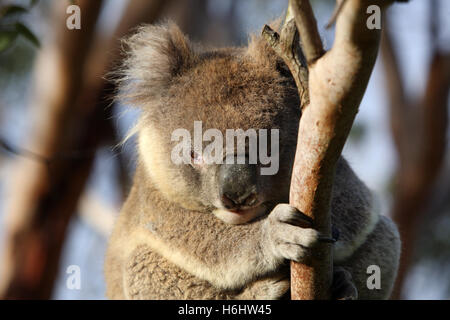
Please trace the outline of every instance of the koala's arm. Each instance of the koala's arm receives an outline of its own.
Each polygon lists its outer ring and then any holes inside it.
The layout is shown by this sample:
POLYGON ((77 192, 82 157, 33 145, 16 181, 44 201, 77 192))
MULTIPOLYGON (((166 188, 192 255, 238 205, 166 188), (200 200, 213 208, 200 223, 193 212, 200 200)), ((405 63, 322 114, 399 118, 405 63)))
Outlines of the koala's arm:
POLYGON ((388 217, 381 216, 373 231, 368 235, 366 239, 350 256, 343 260, 339 261, 335 261, 334 266, 342 267, 350 273, 354 284, 357 290, 357 298, 362 300, 371 299, 388 299, 390 295, 394 284, 398 266, 400 253, 400 244, 399 235, 396 227, 388 217), (379 280, 379 288, 377 285, 377 276, 379 280))
POLYGON ((400 237, 396 226, 389 218, 380 215, 372 195, 365 185, 357 177, 345 160, 342 157, 338 163, 333 187, 332 210, 332 224, 340 232, 339 239, 334 245, 333 259, 335 268, 341 267, 349 272, 358 292, 358 299, 388 299, 396 276, 400 254, 400 237), (367 282, 374 271, 369 266, 379 267, 381 284, 380 288, 369 289, 367 282))

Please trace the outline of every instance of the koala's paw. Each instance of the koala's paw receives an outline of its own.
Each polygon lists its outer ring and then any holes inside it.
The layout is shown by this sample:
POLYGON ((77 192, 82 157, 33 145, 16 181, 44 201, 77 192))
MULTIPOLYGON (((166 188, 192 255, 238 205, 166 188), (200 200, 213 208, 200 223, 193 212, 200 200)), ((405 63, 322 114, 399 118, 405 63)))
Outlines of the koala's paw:
POLYGON ((350 272, 345 269, 341 267, 334 266, 333 274, 333 278, 331 291, 332 299, 335 300, 356 300, 358 297, 358 291, 354 283, 350 272))
POLYGON ((311 228, 312 220, 300 212, 295 208, 287 204, 278 204, 272 211, 264 223, 263 228, 263 242, 268 250, 265 250, 277 261, 282 261, 285 259, 301 262, 310 253, 310 249, 314 247, 319 240, 319 234, 317 230, 311 228))
POLYGON ((236 298, 240 300, 277 300, 283 298, 290 289, 290 281, 288 275, 276 275, 271 277, 260 279, 248 285, 236 298))

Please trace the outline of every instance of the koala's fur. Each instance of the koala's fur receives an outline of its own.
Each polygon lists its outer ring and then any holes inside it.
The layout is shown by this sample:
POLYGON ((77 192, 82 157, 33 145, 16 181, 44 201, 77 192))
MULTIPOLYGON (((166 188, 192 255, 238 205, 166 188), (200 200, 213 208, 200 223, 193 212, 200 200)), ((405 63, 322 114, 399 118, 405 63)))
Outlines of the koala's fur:
MULTIPOLYGON (((132 189, 116 223, 110 241, 105 263, 107 297, 115 299, 275 299, 283 297, 289 289, 288 259, 300 261, 315 244, 319 235, 314 229, 295 226, 292 222, 297 218, 298 212, 288 205, 289 185, 300 115, 297 90, 288 70, 261 38, 253 37, 247 48, 235 48, 207 50, 193 46, 175 25, 145 26, 127 40, 128 54, 124 67, 119 71, 121 98, 143 110, 137 127, 138 141, 138 161, 132 189), (194 120, 201 120, 205 129, 210 128, 224 129, 275 128, 280 129, 280 169, 276 175, 262 177, 259 185, 264 211, 252 212, 243 220, 234 220, 218 201, 217 166, 196 169, 188 165, 175 165, 169 156, 175 143, 171 141, 171 134, 176 127, 192 130, 194 120)), ((339 241, 334 245, 334 265, 344 268, 351 273, 361 299, 388 298, 395 278, 398 264, 400 242, 396 227, 387 217, 381 216, 374 210, 372 197, 368 189, 356 176, 345 160, 341 158, 336 169, 332 200, 332 225, 340 231, 339 241), (381 267, 381 289, 369 290, 367 286, 367 268, 370 264, 381 267)))

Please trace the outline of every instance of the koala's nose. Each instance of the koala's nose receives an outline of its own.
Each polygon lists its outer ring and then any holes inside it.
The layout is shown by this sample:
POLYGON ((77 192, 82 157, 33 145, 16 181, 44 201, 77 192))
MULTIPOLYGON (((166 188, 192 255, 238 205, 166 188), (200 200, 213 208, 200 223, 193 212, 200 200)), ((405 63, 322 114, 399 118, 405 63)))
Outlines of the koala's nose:
POLYGON ((220 194, 222 202, 227 209, 235 209, 243 206, 250 207, 257 203, 257 166, 250 164, 222 164, 220 170, 219 174, 220 194))

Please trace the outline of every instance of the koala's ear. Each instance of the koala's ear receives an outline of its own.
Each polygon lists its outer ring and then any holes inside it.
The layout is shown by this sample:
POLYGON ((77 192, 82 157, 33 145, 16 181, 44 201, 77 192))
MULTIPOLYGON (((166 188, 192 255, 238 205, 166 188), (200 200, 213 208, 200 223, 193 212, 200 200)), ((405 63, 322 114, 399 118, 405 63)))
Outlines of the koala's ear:
POLYGON ((148 25, 140 27, 134 35, 124 40, 124 44, 126 55, 122 66, 118 71, 113 74, 114 80, 118 86, 119 90, 118 98, 135 105, 140 105, 162 94, 170 85, 172 79, 190 67, 195 59, 195 55, 188 40, 178 27, 173 23, 170 22, 163 25, 148 25))
POLYGON ((277 55, 273 49, 269 46, 265 39, 260 36, 252 35, 251 34, 248 46, 247 53, 257 64, 275 67, 276 64, 279 59, 277 55))
MULTIPOLYGON (((248 45, 247 53, 257 64, 268 66, 266 67, 276 68, 278 64, 282 61, 275 52, 269 45, 265 39, 260 35, 251 34, 248 45)), ((282 20, 283 19, 279 18, 269 24, 272 29, 276 30, 280 29, 282 20)))
MULTIPOLYGON (((260 35, 251 35, 248 46, 247 53, 255 63, 256 63, 260 66, 264 66, 270 70, 275 70, 284 78, 291 80, 293 80, 290 70, 284 62, 276 53, 270 46, 264 38, 260 35)), ((269 24, 273 30, 280 30, 282 25, 282 19, 281 17, 269 24)))

